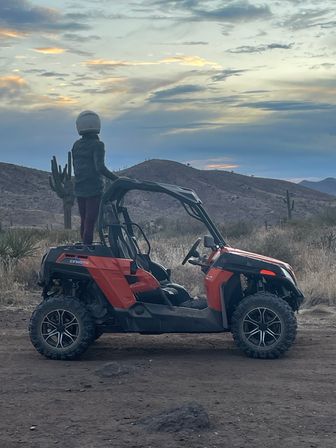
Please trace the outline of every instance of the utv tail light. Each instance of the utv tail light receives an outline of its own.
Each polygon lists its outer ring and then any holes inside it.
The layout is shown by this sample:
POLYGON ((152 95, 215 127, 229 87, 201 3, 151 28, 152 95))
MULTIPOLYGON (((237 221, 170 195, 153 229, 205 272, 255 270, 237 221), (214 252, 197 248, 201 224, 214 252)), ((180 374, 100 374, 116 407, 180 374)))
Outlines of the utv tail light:
POLYGON ((268 270, 263 269, 263 270, 260 271, 260 274, 263 275, 272 276, 276 276, 277 274, 275 272, 268 270))

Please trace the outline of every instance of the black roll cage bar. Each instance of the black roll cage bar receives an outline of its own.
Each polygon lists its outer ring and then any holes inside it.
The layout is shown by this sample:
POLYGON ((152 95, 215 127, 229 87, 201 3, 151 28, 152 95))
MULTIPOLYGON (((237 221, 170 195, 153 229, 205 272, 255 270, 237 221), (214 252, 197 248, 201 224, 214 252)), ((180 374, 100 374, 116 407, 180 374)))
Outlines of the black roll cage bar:
POLYGON ((130 226, 134 225, 129 216, 127 208, 123 204, 124 196, 130 191, 134 190, 154 192, 167 194, 180 201, 187 213, 193 218, 203 223, 213 238, 216 245, 223 248, 226 244, 222 235, 203 207, 202 202, 195 192, 191 189, 174 185, 156 182, 142 181, 125 177, 119 177, 108 189, 103 195, 101 200, 98 221, 98 225, 99 235, 102 243, 106 245, 104 230, 106 224, 104 221, 104 215, 107 205, 111 203, 113 211, 115 222, 110 224, 118 224, 119 218, 119 214, 123 213, 127 230, 132 237, 132 233, 130 226))

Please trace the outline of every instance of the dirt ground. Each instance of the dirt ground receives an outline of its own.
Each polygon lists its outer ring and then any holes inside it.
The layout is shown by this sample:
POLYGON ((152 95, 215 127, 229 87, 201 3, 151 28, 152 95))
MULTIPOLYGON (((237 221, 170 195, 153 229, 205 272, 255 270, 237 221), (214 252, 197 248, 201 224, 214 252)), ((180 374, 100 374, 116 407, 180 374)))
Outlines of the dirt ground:
POLYGON ((66 448, 141 448, 192 447, 203 448, 270 447, 275 448, 308 447, 335 448, 336 441, 336 314, 327 310, 301 315, 297 343, 283 359, 270 361, 247 359, 234 345, 230 335, 170 335, 150 336, 128 335, 105 335, 93 345, 80 361, 64 362, 47 360, 38 354, 31 345, 26 331, 29 315, 28 311, 1 309, 0 315, 0 448, 30 447, 35 448, 61 447, 66 448), (197 401, 208 411, 211 428, 202 432, 152 433, 136 423, 139 419, 191 401, 197 401), (123 365, 136 366, 135 370, 123 375, 105 377, 100 374, 102 368, 113 361, 123 365))

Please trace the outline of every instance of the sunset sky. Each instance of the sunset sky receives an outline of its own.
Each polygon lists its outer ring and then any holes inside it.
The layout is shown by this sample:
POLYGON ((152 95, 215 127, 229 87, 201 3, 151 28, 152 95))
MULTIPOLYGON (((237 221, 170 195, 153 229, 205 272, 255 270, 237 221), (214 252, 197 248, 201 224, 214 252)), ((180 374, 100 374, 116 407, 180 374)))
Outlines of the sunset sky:
POLYGON ((83 109, 93 109, 101 115, 103 124, 101 137, 107 148, 107 165, 113 169, 123 168, 150 158, 170 159, 189 163, 196 168, 233 170, 238 173, 297 180, 305 178, 318 179, 336 174, 336 0, 235 1, 215 0, 68 0, 0 0, 0 130, 1 134, 0 161, 47 169, 53 153, 62 161, 77 137, 74 124, 76 115, 83 109))

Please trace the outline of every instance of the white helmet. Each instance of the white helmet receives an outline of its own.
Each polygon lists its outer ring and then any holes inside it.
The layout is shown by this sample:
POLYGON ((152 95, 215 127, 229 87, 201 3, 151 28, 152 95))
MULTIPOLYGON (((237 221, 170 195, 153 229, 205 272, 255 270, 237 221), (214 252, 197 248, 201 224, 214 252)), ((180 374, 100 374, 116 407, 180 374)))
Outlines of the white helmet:
POLYGON ((88 133, 99 133, 101 128, 101 124, 99 116, 94 112, 89 110, 88 110, 81 112, 77 118, 76 123, 77 130, 80 135, 82 135, 88 133))

